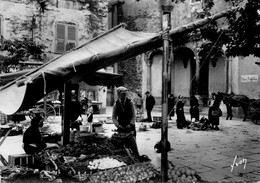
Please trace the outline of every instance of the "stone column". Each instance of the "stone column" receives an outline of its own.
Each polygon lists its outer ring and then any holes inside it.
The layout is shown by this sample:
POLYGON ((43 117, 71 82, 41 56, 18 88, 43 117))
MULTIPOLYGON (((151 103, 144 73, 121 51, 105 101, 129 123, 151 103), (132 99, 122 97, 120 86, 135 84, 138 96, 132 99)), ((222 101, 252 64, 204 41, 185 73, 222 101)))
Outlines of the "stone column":
POLYGON ((198 54, 199 53, 199 49, 197 48, 195 52, 195 59, 196 63, 195 74, 196 88, 195 94, 196 93, 198 96, 198 86, 200 75, 200 71, 199 73, 200 69, 200 58, 198 54))
POLYGON ((196 89, 195 93, 194 91, 196 97, 197 97, 199 101, 199 105, 200 111, 201 111, 205 104, 204 105, 205 100, 204 102, 205 97, 204 99, 205 96, 200 96, 199 93, 199 87, 200 71, 200 60, 199 53, 200 49, 198 48, 196 48, 195 51, 195 60, 196 64, 195 73, 196 89))
POLYGON ((151 79, 151 73, 152 61, 149 57, 146 61, 147 69, 147 91, 148 89, 151 93, 151 88, 152 90, 151 85, 151 81, 152 77, 151 79))

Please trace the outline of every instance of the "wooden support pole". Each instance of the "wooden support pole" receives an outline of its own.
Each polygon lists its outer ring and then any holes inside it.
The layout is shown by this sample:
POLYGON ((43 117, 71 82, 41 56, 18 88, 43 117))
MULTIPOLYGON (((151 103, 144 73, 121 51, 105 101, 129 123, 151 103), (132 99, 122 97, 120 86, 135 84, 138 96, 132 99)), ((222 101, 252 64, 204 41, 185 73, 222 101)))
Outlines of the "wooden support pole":
POLYGON ((65 85, 64 83, 64 101, 63 112, 62 129, 62 144, 65 145, 69 143, 70 139, 70 124, 69 117, 70 107, 71 91, 71 85, 70 83, 66 83, 65 85))
POLYGON ((162 144, 161 163, 161 178, 163 182, 167 182, 168 178, 168 154, 167 150, 168 132, 168 117, 167 119, 168 113, 168 69, 169 49, 169 29, 166 29, 164 34, 163 35, 163 50, 162 69, 162 121, 161 136, 162 144))

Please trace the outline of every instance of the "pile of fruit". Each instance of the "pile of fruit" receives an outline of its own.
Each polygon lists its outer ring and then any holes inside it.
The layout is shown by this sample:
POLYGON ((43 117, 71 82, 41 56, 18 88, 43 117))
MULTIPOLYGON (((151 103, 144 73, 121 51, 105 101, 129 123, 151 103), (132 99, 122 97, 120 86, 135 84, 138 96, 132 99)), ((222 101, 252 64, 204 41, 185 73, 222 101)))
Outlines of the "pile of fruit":
POLYGON ((96 159, 92 160, 94 161, 90 161, 88 166, 87 167, 91 170, 96 169, 103 170, 107 169, 114 168, 122 166, 125 166, 126 164, 115 159, 108 157, 104 157, 106 158, 96 159))
POLYGON ((178 167, 178 168, 173 166, 169 166, 168 173, 168 182, 175 183, 195 183, 199 181, 201 179, 197 172, 191 168, 187 167, 178 167))
POLYGON ((147 163, 139 163, 131 165, 103 171, 100 171, 89 176, 89 182, 94 183, 98 183, 103 182, 101 183, 120 182, 132 183, 141 182, 149 182, 153 181, 158 182, 159 178, 159 172, 155 169, 151 163, 145 162, 147 163))

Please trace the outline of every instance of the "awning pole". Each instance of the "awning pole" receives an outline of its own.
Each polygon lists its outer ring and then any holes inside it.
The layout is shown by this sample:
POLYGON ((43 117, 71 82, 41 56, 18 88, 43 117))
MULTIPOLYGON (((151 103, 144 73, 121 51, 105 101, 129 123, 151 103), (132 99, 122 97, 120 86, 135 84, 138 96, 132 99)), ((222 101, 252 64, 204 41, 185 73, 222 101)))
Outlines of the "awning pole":
POLYGON ((64 86, 64 102, 63 111, 62 128, 62 144, 65 145, 69 143, 70 137, 70 128, 69 113, 70 105, 69 107, 71 95, 70 94, 71 88, 71 84, 69 83, 65 83, 64 86))
POLYGON ((47 99, 47 95, 45 95, 44 98, 44 105, 43 103, 44 107, 44 121, 47 121, 47 116, 46 111, 47 113, 46 109, 47 99))
POLYGON ((167 150, 168 132, 168 117, 167 119, 168 113, 168 72, 167 74, 168 68, 169 48, 169 29, 167 29, 164 31, 163 38, 163 50, 162 69, 162 121, 161 136, 162 144, 161 163, 161 177, 163 182, 167 182, 168 178, 168 154, 167 150))

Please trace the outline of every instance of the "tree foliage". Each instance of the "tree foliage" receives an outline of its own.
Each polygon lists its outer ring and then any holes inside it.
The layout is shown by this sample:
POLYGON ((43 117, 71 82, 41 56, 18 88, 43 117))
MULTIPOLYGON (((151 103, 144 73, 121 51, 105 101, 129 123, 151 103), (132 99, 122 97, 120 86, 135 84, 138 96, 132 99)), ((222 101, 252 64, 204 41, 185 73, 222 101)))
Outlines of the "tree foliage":
POLYGON ((260 5, 260 1, 250 0, 248 0, 248 2, 245 6, 245 7, 240 9, 238 13, 236 14, 231 15, 228 20, 229 20, 230 27, 229 25, 229 31, 227 32, 229 37, 227 45, 227 54, 233 56, 241 55, 242 56, 247 56, 250 54, 252 54, 258 57, 260 56, 260 5))
MULTIPOLYGON (((188 35, 182 36, 183 37, 174 38, 176 44, 174 46, 178 47, 179 45, 183 45, 189 42, 199 42, 200 52, 200 56, 206 58, 213 58, 220 55, 225 53, 228 56, 244 56, 253 55, 259 57, 260 55, 260 1, 252 0, 248 0, 246 3, 241 0, 224 0, 231 6, 240 6, 239 10, 233 13, 226 17, 226 21, 224 23, 220 24, 216 21, 211 22, 203 27, 194 31, 188 35)), ((210 11, 214 5, 214 0, 204 0, 203 7, 203 11, 196 14, 197 18, 204 18, 211 15, 210 11)))
POLYGON ((1 55, 1 70, 4 72, 10 72, 9 68, 10 66, 19 64, 20 61, 28 61, 31 57, 39 61, 43 60, 42 59, 42 55, 43 51, 45 48, 45 46, 41 44, 37 44, 31 39, 25 37, 21 39, 5 40, 3 40, 1 45, 2 45, 1 51, 5 51, 5 54, 1 55))

